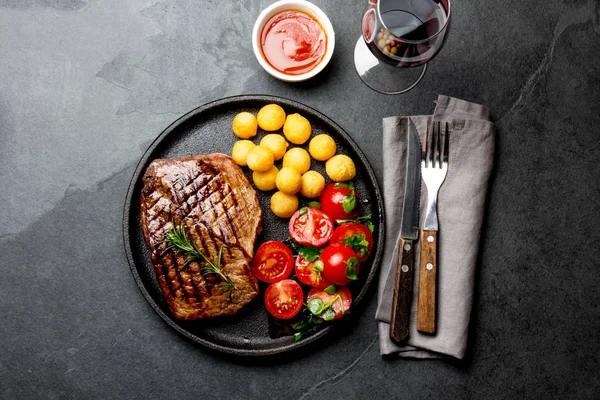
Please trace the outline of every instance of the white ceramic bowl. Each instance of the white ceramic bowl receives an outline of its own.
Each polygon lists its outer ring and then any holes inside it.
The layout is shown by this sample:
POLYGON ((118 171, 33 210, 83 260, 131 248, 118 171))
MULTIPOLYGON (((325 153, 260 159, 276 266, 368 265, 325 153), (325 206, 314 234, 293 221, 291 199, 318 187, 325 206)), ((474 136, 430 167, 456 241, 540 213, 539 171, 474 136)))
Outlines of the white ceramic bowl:
POLYGON ((288 82, 297 82, 306 80, 312 78, 324 69, 332 57, 335 45, 335 35, 332 24, 327 16, 320 8, 308 1, 304 0, 281 0, 274 3, 262 11, 254 25, 252 36, 253 49, 256 57, 262 68, 275 78, 288 82), (267 21, 276 14, 282 11, 291 9, 306 12, 315 18, 322 26, 327 36, 327 46, 325 54, 320 63, 313 69, 303 74, 297 75, 288 75, 278 71, 271 66, 265 59, 261 50, 261 37, 262 31, 267 21))

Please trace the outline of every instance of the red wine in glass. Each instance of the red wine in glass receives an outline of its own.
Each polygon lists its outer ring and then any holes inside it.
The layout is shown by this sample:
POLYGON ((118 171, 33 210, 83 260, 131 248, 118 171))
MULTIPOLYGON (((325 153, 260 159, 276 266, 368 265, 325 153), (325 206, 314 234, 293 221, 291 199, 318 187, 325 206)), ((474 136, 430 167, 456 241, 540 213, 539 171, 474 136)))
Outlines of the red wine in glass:
POLYGON ((415 86, 424 75, 426 64, 442 49, 449 26, 450 14, 450 0, 369 0, 362 22, 362 37, 357 44, 355 51, 355 65, 360 77, 368 85, 379 92, 391 94, 405 92, 415 86), (404 68, 421 67, 418 72, 407 73, 386 69, 386 66, 404 68), (364 51, 365 44, 371 56, 364 51), (395 82, 390 83, 390 76, 395 82), (373 55, 377 60, 370 59, 373 55), (406 75, 400 79, 400 74, 406 75))

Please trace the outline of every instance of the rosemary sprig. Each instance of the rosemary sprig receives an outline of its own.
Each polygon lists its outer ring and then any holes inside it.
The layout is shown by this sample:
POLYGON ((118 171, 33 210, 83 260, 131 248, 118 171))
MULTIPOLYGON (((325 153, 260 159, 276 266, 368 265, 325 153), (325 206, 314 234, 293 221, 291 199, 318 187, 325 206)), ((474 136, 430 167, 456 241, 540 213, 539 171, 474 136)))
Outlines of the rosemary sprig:
POLYGON ((207 263, 203 266, 201 268, 202 273, 207 275, 210 274, 215 274, 225 281, 217 285, 220 290, 227 291, 231 292, 233 289, 237 289, 233 281, 222 271, 221 267, 221 263, 223 247, 222 245, 219 250, 218 256, 215 263, 212 262, 200 252, 198 252, 207 263))
POLYGON ((217 259, 213 262, 200 251, 195 242, 188 240, 183 224, 177 225, 173 224, 166 233, 164 239, 158 244, 163 243, 167 244, 166 249, 160 254, 162 255, 168 251, 173 250, 177 256, 179 254, 184 254, 188 256, 184 263, 179 269, 185 268, 192 260, 202 260, 206 263, 200 268, 203 275, 213 274, 219 276, 224 282, 217 285, 220 291, 231 291, 237 288, 234 283, 224 272, 221 267, 221 263, 223 246, 220 247, 217 259))

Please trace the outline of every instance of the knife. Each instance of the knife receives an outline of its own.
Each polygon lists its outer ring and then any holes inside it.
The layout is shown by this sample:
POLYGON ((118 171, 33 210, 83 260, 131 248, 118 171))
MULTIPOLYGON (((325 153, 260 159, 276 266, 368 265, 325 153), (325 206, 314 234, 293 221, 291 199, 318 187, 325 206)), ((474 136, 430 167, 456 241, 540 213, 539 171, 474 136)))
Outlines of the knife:
POLYGON ((400 236, 398 243, 398 259, 396 267, 392 313, 390 323, 390 339, 397 344, 401 344, 407 340, 409 334, 410 312, 412 301, 414 244, 418 237, 419 227, 419 206, 421 179, 421 155, 418 135, 416 127, 410 118, 408 117, 406 170, 400 236))

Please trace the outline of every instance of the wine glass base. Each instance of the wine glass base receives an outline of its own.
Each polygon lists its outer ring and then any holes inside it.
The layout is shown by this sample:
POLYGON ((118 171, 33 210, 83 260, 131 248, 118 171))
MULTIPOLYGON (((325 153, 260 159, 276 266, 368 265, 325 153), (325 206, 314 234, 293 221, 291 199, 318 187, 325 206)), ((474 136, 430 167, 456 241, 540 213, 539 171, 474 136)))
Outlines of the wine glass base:
POLYGON ((423 77, 427 68, 427 63, 417 67, 405 68, 394 67, 384 63, 375 57, 371 52, 364 41, 363 37, 359 37, 355 47, 354 56, 355 69, 362 81, 368 86, 379 93, 393 95, 407 92, 416 86, 423 77))

